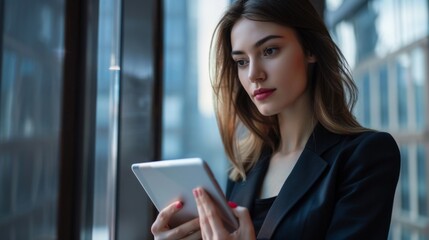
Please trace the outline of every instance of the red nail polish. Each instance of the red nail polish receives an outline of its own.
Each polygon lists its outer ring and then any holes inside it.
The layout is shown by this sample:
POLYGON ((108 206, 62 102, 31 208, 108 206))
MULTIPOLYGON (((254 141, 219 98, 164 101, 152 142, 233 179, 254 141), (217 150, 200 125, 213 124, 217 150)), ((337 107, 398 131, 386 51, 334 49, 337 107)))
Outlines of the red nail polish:
POLYGON ((176 206, 174 206, 178 209, 181 209, 183 206, 182 202, 178 201, 180 202, 176 203, 176 206))
POLYGON ((194 197, 198 197, 198 190, 197 189, 193 189, 193 193, 194 197))
POLYGON ((236 208, 238 206, 235 202, 229 201, 228 204, 231 208, 236 208))

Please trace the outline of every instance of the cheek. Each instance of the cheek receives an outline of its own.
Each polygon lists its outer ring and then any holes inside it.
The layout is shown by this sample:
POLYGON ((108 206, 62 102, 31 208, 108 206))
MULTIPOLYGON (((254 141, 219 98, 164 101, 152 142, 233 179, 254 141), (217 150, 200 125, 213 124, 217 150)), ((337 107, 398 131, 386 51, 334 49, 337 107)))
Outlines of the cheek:
POLYGON ((243 71, 239 71, 238 75, 239 81, 241 85, 245 90, 249 95, 250 88, 249 90, 250 86, 250 82, 246 80, 246 73, 243 71))
POLYGON ((283 64, 281 66, 277 66, 279 70, 283 72, 283 73, 294 74, 302 74, 303 71, 305 74, 305 60, 301 53, 294 51, 296 52, 291 52, 282 59, 282 60, 278 62, 283 64))
POLYGON ((277 65, 272 67, 272 71, 276 72, 276 75, 284 80, 286 85, 286 82, 290 84, 294 84, 293 83, 301 85, 302 84, 306 85, 307 79, 306 63, 302 56, 298 54, 290 57, 284 58, 283 60, 279 61, 277 65))

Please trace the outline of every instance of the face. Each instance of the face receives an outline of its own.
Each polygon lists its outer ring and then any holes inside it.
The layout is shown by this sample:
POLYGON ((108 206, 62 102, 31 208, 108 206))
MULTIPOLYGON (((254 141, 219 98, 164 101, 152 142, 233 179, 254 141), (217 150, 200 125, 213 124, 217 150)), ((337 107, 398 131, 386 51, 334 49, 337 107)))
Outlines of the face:
POLYGON ((242 18, 233 26, 231 34, 232 53, 232 57, 236 63, 239 78, 242 85, 257 108, 264 116, 269 116, 296 109, 300 102, 309 97, 307 91, 307 71, 308 63, 316 61, 314 56, 306 56, 293 29, 275 23, 254 21, 242 18))

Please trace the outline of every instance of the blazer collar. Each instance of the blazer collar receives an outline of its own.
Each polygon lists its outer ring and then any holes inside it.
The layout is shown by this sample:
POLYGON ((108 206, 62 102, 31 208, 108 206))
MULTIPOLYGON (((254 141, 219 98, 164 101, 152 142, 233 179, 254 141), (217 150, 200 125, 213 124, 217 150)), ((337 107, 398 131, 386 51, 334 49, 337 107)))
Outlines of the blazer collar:
POLYGON ((309 150, 320 156, 321 155, 327 150, 338 142, 340 138, 340 135, 330 132, 319 123, 315 126, 315 127, 312 134, 309 138, 306 144, 305 149, 309 150))
MULTIPOLYGON (((282 219, 298 201, 310 188, 323 172, 327 166, 327 162, 320 157, 323 153, 338 142, 340 137, 339 135, 327 131, 319 122, 316 126, 295 166, 290 175, 285 182, 271 208, 269 211, 258 235, 258 239, 269 239, 276 228, 282 219)), ((235 184, 233 192, 230 199, 237 202, 248 209, 252 213, 254 201, 261 187, 268 168, 271 154, 270 150, 262 153, 256 165, 248 172, 246 181, 238 182, 235 184)))
POLYGON ((319 123, 315 128, 289 177, 287 179, 283 185, 277 197, 269 211, 258 235, 258 239, 270 239, 276 228, 283 218, 311 187, 325 170, 328 164, 321 156, 324 152, 334 145, 339 141, 340 136, 332 133, 327 130, 319 123))

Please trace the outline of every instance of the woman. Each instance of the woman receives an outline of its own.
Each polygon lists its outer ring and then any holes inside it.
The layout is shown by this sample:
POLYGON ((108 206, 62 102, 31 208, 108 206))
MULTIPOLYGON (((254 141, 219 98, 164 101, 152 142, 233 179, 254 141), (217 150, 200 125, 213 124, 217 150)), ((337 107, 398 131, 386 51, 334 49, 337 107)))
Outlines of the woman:
POLYGON ((351 112, 356 99, 356 90, 342 55, 332 40, 322 20, 307 0, 239 0, 232 4, 217 26, 214 38, 214 53, 216 57, 214 86, 218 124, 226 152, 232 164, 226 197, 232 201, 231 206, 241 225, 233 234, 226 231, 209 196, 201 187, 194 191, 200 217, 174 229, 168 229, 167 220, 182 207, 181 202, 175 203, 161 211, 151 229, 156 239, 286 239, 387 239, 395 190, 399 175, 400 156, 397 144, 389 134, 363 128, 355 119, 351 112))

